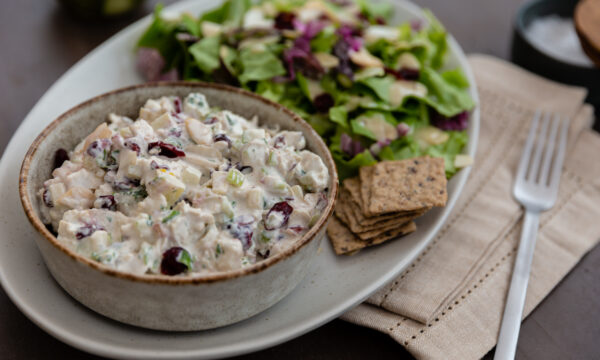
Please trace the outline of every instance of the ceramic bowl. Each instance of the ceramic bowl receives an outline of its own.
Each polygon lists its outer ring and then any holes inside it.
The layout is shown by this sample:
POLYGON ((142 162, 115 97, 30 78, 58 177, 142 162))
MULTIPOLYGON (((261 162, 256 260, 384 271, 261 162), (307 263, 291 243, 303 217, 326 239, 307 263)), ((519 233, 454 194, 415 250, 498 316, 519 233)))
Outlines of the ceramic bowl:
POLYGON ((215 328, 243 320, 268 308, 290 293, 306 274, 324 236, 327 224, 332 214, 337 191, 338 178, 333 159, 321 138, 308 124, 292 112, 280 105, 248 92, 224 85, 201 83, 167 82, 134 86, 109 92, 82 103, 58 117, 33 142, 22 164, 19 188, 22 204, 31 223, 40 234, 35 240, 49 270, 58 283, 74 298, 94 311, 118 321, 145 328, 174 331, 188 331, 215 328), (283 252, 246 268, 232 271, 182 277, 171 277, 163 275, 135 275, 121 272, 79 255, 57 240, 41 221, 37 191, 51 175, 54 154, 58 148, 72 149, 113 112, 136 118, 139 109, 147 99, 168 95, 184 96, 191 92, 202 92, 211 105, 230 110, 247 118, 258 115, 260 125, 278 125, 283 129, 302 131, 308 148, 322 158, 330 173, 328 204, 317 223, 299 240, 283 252))

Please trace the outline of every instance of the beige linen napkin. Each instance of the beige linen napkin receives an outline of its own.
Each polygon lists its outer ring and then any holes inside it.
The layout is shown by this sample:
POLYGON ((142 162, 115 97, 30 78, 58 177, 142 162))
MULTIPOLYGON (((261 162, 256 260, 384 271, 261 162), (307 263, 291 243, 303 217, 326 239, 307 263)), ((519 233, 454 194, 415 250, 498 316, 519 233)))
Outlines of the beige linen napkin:
POLYGON ((550 82, 502 61, 488 56, 474 55, 469 60, 474 71, 480 96, 481 128, 475 164, 461 197, 438 235, 426 249, 397 279, 383 288, 362 304, 343 315, 343 319, 387 333, 404 346, 418 359, 477 359, 486 354, 496 343, 520 231, 520 224, 523 211, 511 194, 514 174, 534 112, 538 107, 570 116, 572 120, 569 138, 569 148, 562 176, 558 201, 552 209, 542 215, 525 307, 524 316, 528 315, 536 306, 600 238, 600 161, 596 158, 600 152, 600 136, 590 130, 593 110, 589 105, 583 105, 585 90, 550 82))

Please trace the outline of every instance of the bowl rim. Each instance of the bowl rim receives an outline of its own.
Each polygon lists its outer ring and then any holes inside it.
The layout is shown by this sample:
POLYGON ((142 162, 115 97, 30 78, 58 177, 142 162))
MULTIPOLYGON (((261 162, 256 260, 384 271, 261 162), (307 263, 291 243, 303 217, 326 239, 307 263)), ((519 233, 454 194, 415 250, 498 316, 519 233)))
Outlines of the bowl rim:
POLYGON ((311 242, 328 222, 333 213, 338 191, 338 176, 336 166, 329 149, 313 128, 299 116, 284 106, 261 96, 243 89, 223 84, 194 81, 157 81, 123 87, 93 97, 71 108, 60 115, 44 128, 30 146, 22 163, 19 175, 19 194, 22 205, 29 221, 40 234, 56 248, 74 260, 90 267, 107 275, 122 279, 146 283, 157 283, 171 285, 182 285, 205 284, 234 279, 248 275, 258 273, 290 257, 306 245, 311 242), (56 128, 68 117, 81 109, 108 97, 145 88, 154 88, 187 87, 201 89, 208 88, 252 98, 261 102, 266 106, 273 107, 288 116, 301 126, 303 134, 315 138, 318 147, 322 147, 326 150, 324 161, 330 172, 330 178, 331 184, 328 196, 328 204, 321 214, 318 220, 307 233, 280 253, 245 268, 233 270, 187 276, 171 276, 160 274, 145 274, 139 275, 118 270, 78 254, 61 242, 49 231, 35 212, 33 203, 28 194, 28 180, 31 162, 39 147, 56 128))
MULTIPOLYGON (((545 0, 534 0, 521 5, 518 9, 514 21, 514 28, 521 38, 532 48, 538 53, 538 56, 543 56, 545 61, 550 61, 555 66, 561 66, 570 71, 576 71, 590 73, 595 73, 597 69, 596 66, 589 67, 573 63, 566 62, 545 52, 533 42, 527 34, 527 27, 525 23, 525 18, 531 10, 532 12, 537 8, 545 5, 553 10, 558 6, 558 2, 556 2, 545 0)), ((535 17, 540 17, 539 14, 531 14, 535 17)), ((554 12, 552 13, 559 15, 558 13, 554 12)), ((570 18, 574 18, 572 14, 570 18)), ((576 3, 572 6, 575 7, 576 3)))

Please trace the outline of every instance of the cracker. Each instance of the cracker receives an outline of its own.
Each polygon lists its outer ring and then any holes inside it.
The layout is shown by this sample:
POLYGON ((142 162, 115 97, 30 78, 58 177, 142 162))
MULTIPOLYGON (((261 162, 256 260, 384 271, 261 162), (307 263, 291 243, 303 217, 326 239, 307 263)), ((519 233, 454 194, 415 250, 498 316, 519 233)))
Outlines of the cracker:
MULTIPOLYGON (((447 200, 446 181, 444 162, 442 158, 423 157, 398 161, 389 161, 381 162, 373 166, 370 182, 368 200, 363 208, 365 215, 372 216, 401 211, 412 211, 435 206, 444 206, 447 200)), ((361 168, 361 182, 364 174, 361 168)), ((361 183, 361 188, 365 186, 361 183)))
MULTIPOLYGON (((406 216, 411 215, 412 212, 401 213, 402 212, 372 217, 365 217, 363 211, 363 204, 361 194, 361 185, 359 177, 344 179, 342 193, 345 189, 347 193, 343 194, 341 198, 349 198, 350 201, 347 201, 348 206, 352 208, 353 217, 358 226, 373 226, 387 220, 394 219, 400 216, 406 216)), ((351 229, 354 231, 361 231, 359 230, 351 229)))
POLYGON ((384 233, 379 236, 368 241, 363 241, 358 238, 340 221, 336 217, 332 217, 327 229, 327 234, 337 255, 346 254, 352 255, 359 250, 368 246, 376 245, 397 237, 407 234, 416 230, 416 226, 414 222, 409 222, 404 226, 384 233))
POLYGON ((367 167, 361 167, 359 170, 360 185, 360 189, 361 203, 362 201, 361 207, 363 214, 367 215, 365 211, 366 206, 369 202, 371 190, 371 182, 374 170, 374 166, 369 166, 367 167))

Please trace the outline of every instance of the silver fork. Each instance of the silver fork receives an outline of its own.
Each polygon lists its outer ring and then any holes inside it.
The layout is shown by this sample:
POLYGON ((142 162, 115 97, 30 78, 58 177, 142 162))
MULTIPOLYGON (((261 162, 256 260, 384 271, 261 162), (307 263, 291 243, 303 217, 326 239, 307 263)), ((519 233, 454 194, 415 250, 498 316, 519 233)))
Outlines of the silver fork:
POLYGON ((516 258, 494 359, 499 360, 505 360, 514 359, 528 283, 539 223, 540 213, 551 208, 556 202, 566 145, 569 121, 566 119, 562 121, 560 115, 554 115, 551 122, 552 115, 548 113, 544 114, 538 110, 535 114, 518 168, 512 195, 524 206, 525 210, 520 242, 516 258))

